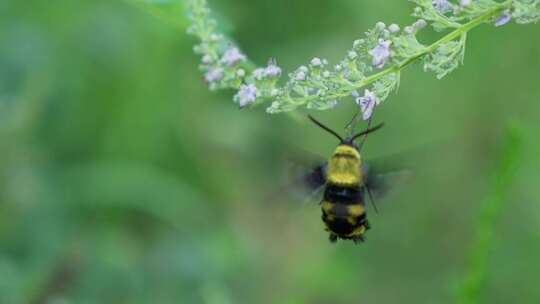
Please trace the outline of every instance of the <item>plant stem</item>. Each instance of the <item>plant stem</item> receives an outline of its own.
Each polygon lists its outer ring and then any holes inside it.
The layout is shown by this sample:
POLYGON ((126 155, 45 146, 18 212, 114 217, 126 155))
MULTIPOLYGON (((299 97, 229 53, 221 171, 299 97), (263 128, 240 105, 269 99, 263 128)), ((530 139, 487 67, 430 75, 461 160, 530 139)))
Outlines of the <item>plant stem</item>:
POLYGON ((522 148, 522 133, 519 127, 514 125, 510 125, 506 133, 505 142, 502 148, 497 166, 492 175, 491 186, 490 190, 480 204, 479 211, 475 228, 475 235, 472 243, 469 261, 469 266, 458 291, 457 303, 462 304, 472 304, 480 302, 481 290, 488 272, 488 261, 495 239, 496 228, 508 195, 508 190, 515 176, 516 168, 519 161, 522 148))

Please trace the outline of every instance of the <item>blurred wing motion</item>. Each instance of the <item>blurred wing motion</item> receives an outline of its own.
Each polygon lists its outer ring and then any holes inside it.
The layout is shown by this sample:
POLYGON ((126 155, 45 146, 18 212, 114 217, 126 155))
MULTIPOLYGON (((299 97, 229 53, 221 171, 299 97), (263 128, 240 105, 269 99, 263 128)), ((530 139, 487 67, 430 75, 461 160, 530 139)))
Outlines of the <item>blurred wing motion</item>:
MULTIPOLYGON (((327 162, 321 157, 308 152, 303 152, 287 156, 289 166, 285 183, 269 197, 270 201, 278 200, 278 198, 288 197, 294 201, 311 202, 320 203, 320 195, 326 185, 327 162)), ((412 171, 402 169, 405 161, 402 154, 396 154, 367 161, 362 164, 362 171, 364 179, 364 187, 369 190, 370 194, 374 199, 378 199, 382 197, 392 190, 405 184, 412 176, 412 171)))
POLYGON ((371 192, 374 198, 379 198, 387 194, 395 188, 399 188, 409 183, 412 179, 423 171, 426 161, 433 161, 434 156, 440 156, 442 152, 440 143, 428 143, 384 156, 372 159, 368 159, 362 166, 362 171, 364 174, 364 182, 366 186, 371 192))
POLYGON ((412 175, 411 171, 407 170, 403 170, 399 171, 384 173, 380 173, 372 172, 367 175, 365 179, 365 186, 371 193, 375 198, 379 198, 387 194, 391 190, 395 187, 403 184, 406 180, 410 179, 412 175))
POLYGON ((295 200, 304 201, 319 201, 316 197, 323 189, 326 182, 326 173, 327 163, 325 162, 313 165, 310 167, 299 165, 296 161, 291 164, 292 167, 289 173, 288 195, 292 195, 295 200))
POLYGON ((288 183, 305 194, 310 194, 319 190, 326 184, 326 175, 327 163, 326 159, 317 154, 297 148, 292 151, 290 151, 286 158, 289 166, 287 174, 288 183))
POLYGON ((289 153, 286 157, 285 163, 287 163, 286 169, 284 173, 282 185, 273 191, 265 200, 271 202, 280 201, 284 198, 288 198, 291 200, 303 202, 312 201, 320 201, 316 196, 321 193, 326 183, 326 171, 327 163, 323 158, 315 154, 303 151, 293 151, 296 153, 289 153))
POLYGON ((319 165, 299 176, 297 182, 302 187, 309 192, 316 191, 326 184, 326 171, 327 163, 322 163, 324 164, 319 165))
POLYGON ((403 162, 403 158, 399 156, 394 156, 390 157, 382 158, 370 161, 362 165, 362 170, 364 178, 364 185, 369 191, 374 198, 381 198, 394 188, 405 183, 412 178, 412 172, 406 169, 402 169, 401 165, 403 162))

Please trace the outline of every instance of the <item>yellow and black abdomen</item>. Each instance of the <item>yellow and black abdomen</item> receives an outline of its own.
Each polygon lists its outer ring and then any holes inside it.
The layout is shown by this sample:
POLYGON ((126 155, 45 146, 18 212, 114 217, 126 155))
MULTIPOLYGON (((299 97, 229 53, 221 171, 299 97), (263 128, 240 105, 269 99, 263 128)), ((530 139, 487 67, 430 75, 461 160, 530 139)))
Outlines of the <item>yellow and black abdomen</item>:
POLYGON ((369 227, 366 217, 363 190, 363 177, 360 169, 361 165, 361 160, 360 155, 354 147, 347 145, 339 145, 328 163, 326 174, 326 179, 327 183, 324 195, 324 199, 321 203, 322 207, 322 218, 326 226, 326 230, 330 232, 330 240, 335 242, 338 238, 345 239, 351 239, 355 241, 363 241, 363 235, 369 227))
POLYGON ((366 217, 365 206, 363 200, 363 194, 361 188, 348 188, 332 185, 327 185, 322 203, 322 218, 326 226, 326 230, 330 233, 330 240, 334 241, 340 238, 342 239, 363 240, 363 235, 369 227, 366 217))

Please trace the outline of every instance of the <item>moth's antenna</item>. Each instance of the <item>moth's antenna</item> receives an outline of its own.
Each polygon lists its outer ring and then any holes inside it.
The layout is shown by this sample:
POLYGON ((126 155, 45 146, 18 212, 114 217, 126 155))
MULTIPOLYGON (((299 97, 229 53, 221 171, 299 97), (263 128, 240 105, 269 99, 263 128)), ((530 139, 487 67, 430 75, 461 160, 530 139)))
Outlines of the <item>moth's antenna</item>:
MULTIPOLYGON (((359 151, 361 151, 361 149, 366 141, 367 139, 367 133, 366 135, 363 139, 359 146, 359 151)), ((371 127, 372 121, 373 116, 371 116, 368 121, 367 129, 369 129, 371 127)))
POLYGON ((342 142, 344 141, 342 137, 336 132, 332 130, 320 122, 315 119, 315 118, 310 115, 308 115, 308 118, 317 125, 321 128, 332 134, 336 137, 342 142))
POLYGON ((357 107, 357 111, 356 112, 348 123, 345 127, 346 130, 348 130, 348 136, 352 136, 354 134, 356 127, 356 123, 359 115, 361 111, 360 107, 357 107))
MULTIPOLYGON (((357 138, 361 136, 369 134, 383 127, 384 125, 384 123, 380 123, 374 127, 366 129, 365 130, 360 132, 353 136, 351 140, 353 141, 357 138)), ((367 136, 366 136, 362 142, 360 146, 360 149, 364 143, 367 136)), ((371 120, 370 119, 369 124, 371 124, 371 120)))

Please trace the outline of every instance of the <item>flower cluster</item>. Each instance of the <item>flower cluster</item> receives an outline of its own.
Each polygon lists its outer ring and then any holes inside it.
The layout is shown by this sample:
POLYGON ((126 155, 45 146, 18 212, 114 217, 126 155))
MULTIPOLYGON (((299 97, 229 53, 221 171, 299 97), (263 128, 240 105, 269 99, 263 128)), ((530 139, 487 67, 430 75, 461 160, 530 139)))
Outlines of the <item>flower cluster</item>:
POLYGON ((324 110, 335 107, 341 99, 352 96, 361 109, 363 119, 370 119, 375 107, 387 98, 391 92, 398 88, 401 70, 412 62, 422 60, 425 71, 433 71, 439 79, 445 76, 459 66, 464 57, 467 34, 472 28, 484 23, 490 23, 496 26, 501 26, 514 19, 518 23, 537 22, 540 18, 540 0, 509 0, 502 2, 491 0, 411 0, 416 6, 412 15, 417 19, 413 23, 402 28, 398 25, 379 22, 360 39, 356 40, 343 58, 338 64, 332 65, 325 59, 317 57, 288 74, 288 80, 281 86, 277 83, 283 71, 273 59, 268 62, 267 66, 256 68, 236 46, 222 36, 214 32, 215 22, 209 16, 209 12, 205 0, 190 0, 188 9, 193 24, 190 31, 202 41, 194 50, 202 56, 201 68, 211 89, 224 88, 232 88, 238 90, 233 100, 242 107, 270 100, 271 104, 267 109, 268 114, 294 110, 301 106, 310 109, 324 110), (429 25, 436 31, 447 31, 447 35, 430 45, 424 45, 418 41, 417 34, 429 25), (364 94, 360 95, 358 91, 364 87, 364 94))
POLYGON ((233 99, 241 108, 259 101, 278 95, 277 81, 281 75, 281 70, 274 59, 270 60, 266 68, 254 68, 254 64, 248 61, 246 56, 231 40, 216 32, 216 21, 210 17, 210 11, 207 6, 206 0, 189 0, 188 7, 189 16, 192 23, 188 32, 199 39, 200 43, 194 47, 194 51, 201 56, 200 68, 204 75, 204 79, 212 90, 229 88, 239 90, 233 99))

